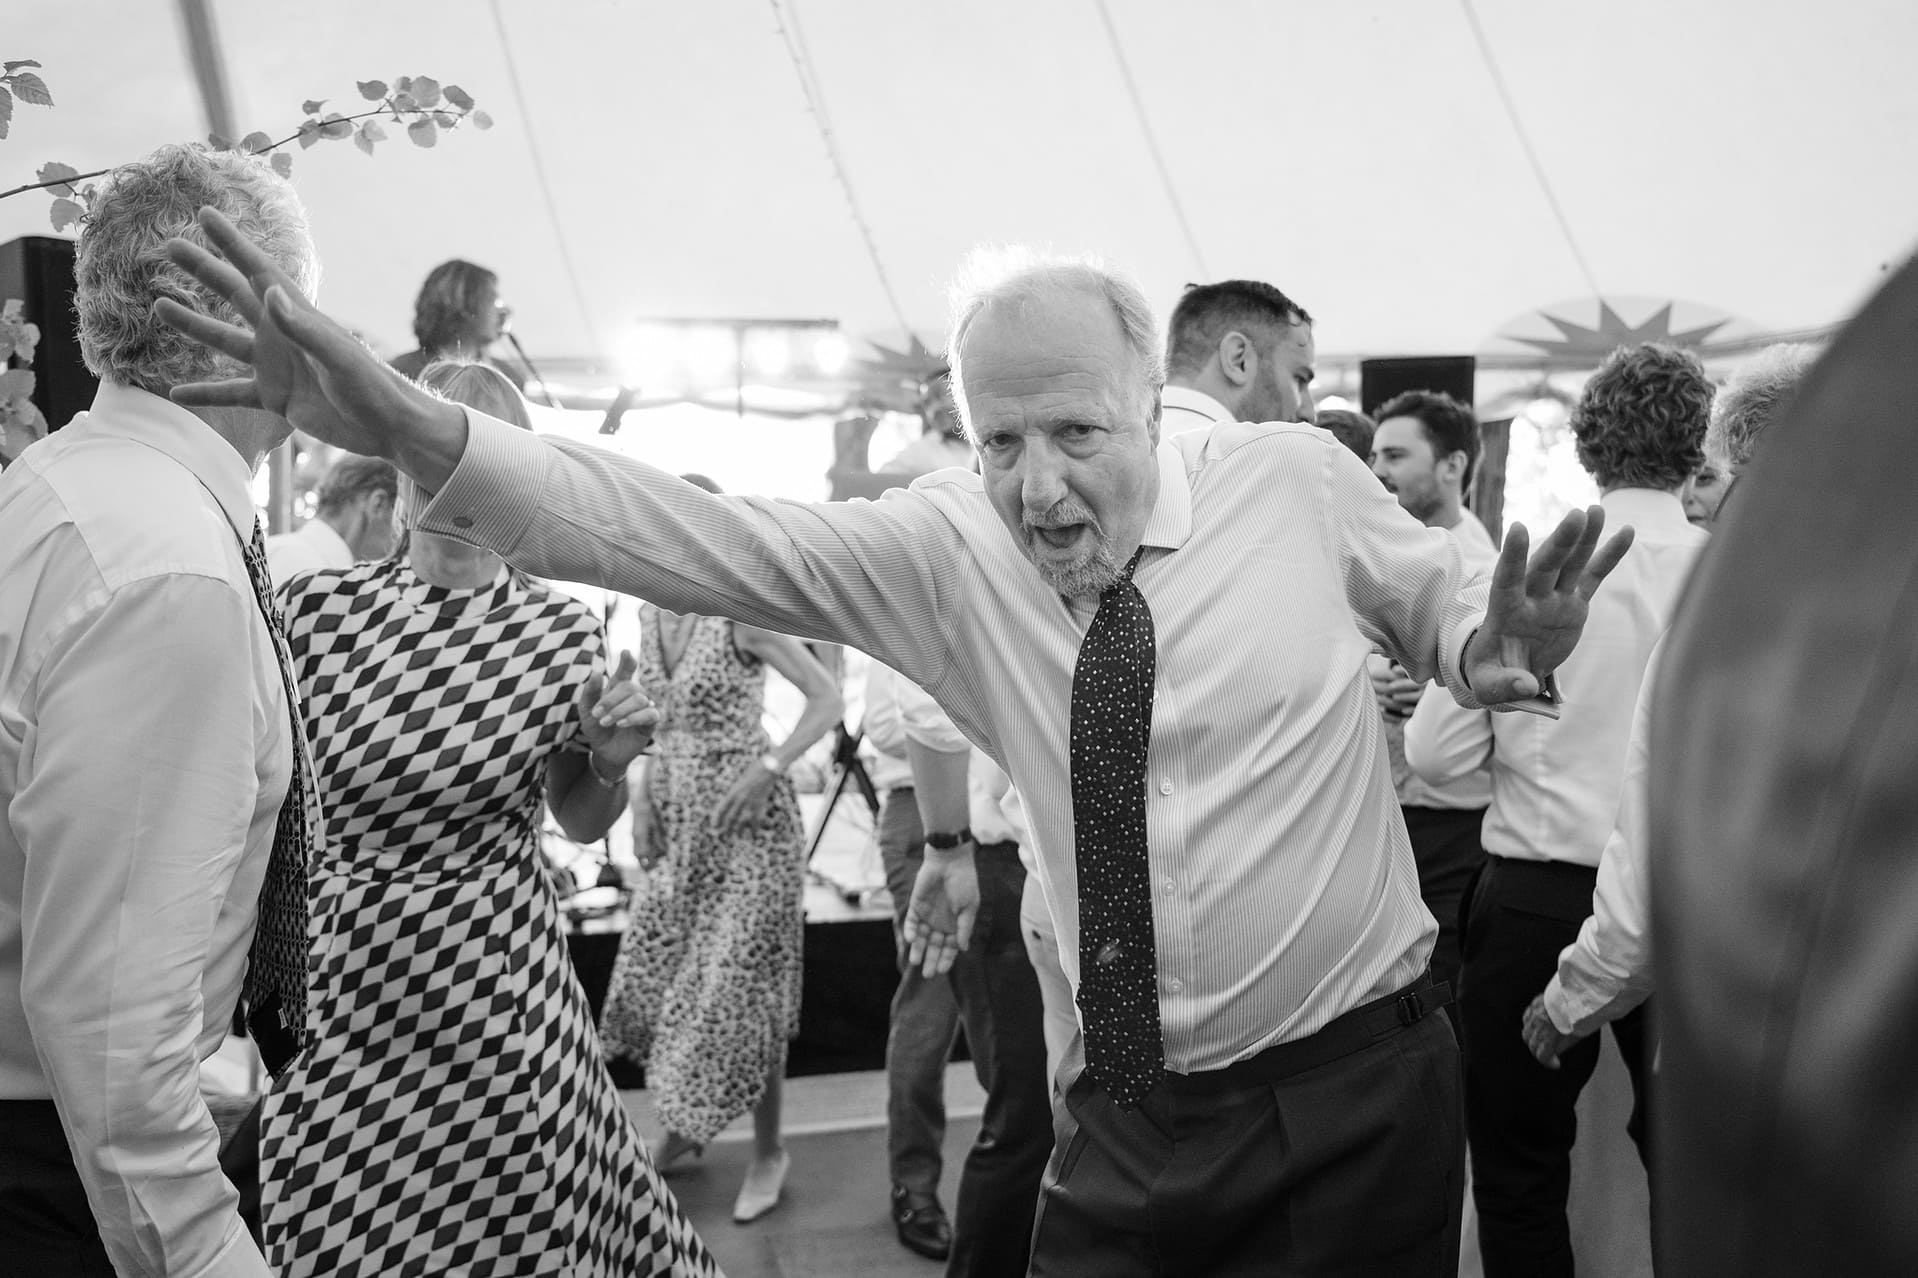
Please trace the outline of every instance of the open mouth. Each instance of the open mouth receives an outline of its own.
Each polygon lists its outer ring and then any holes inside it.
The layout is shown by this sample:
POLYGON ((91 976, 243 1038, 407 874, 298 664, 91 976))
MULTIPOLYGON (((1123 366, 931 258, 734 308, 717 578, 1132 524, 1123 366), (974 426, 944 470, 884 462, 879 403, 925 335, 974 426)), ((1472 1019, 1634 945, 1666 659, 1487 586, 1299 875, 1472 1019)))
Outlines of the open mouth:
POLYGON ((1069 548, 1076 542, 1084 525, 1075 523, 1052 527, 1034 526, 1032 531, 1037 539, 1044 545, 1052 549, 1061 550, 1069 548))

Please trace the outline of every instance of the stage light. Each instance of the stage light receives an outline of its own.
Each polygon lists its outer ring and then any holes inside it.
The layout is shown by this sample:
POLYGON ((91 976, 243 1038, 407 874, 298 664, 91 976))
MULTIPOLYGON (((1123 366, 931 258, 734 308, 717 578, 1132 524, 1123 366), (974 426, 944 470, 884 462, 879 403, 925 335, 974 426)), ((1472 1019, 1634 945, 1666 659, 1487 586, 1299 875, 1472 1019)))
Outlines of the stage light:
POLYGON ((678 381, 682 374, 682 335, 673 327, 655 324, 641 324, 629 333, 620 352, 620 363, 624 381, 627 385, 653 389, 678 381))
POLYGON ((686 335, 683 350, 685 368, 696 383, 703 385, 730 380, 737 367, 739 356, 738 335, 723 327, 698 326, 690 329, 686 335))
POLYGON ((813 343, 812 358, 814 366, 825 376, 836 376, 846 368, 851 356, 851 348, 846 339, 837 332, 828 331, 820 335, 813 343))
POLYGON ((745 359, 748 366, 759 375, 773 379, 783 378, 790 370, 793 363, 792 345, 786 333, 778 330, 761 329, 748 331, 745 340, 745 359))

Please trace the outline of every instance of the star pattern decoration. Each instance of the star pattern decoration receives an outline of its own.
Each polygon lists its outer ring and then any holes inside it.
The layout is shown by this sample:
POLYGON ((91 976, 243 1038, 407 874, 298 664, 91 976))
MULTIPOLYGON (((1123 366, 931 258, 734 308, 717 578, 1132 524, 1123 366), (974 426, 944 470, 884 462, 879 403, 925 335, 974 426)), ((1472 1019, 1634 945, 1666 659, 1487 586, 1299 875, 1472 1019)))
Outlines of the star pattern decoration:
POLYGON ((868 340, 874 354, 854 360, 848 376, 853 383, 849 403, 871 410, 911 412, 916 410, 922 385, 933 376, 947 369, 947 362, 941 354, 929 350, 913 335, 903 349, 896 349, 868 340))
POLYGON ((1589 361, 1594 364, 1600 363, 1617 348, 1651 342, 1663 343, 1683 348, 1695 348, 1702 345, 1731 320, 1723 318, 1695 328, 1673 331, 1671 324, 1673 303, 1667 302, 1638 324, 1629 324, 1605 300, 1599 299, 1599 324, 1591 328, 1540 310, 1537 314, 1556 328, 1561 336, 1546 338, 1503 335, 1505 339, 1530 346, 1556 359, 1589 361))

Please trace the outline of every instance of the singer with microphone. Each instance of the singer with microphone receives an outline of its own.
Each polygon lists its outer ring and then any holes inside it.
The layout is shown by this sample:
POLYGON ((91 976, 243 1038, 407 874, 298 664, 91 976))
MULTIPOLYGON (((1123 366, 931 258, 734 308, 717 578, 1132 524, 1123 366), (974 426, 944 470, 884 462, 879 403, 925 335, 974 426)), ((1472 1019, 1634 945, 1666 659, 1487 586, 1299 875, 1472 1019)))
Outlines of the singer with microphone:
POLYGON ((419 346, 390 361, 393 368, 415 381, 426 366, 440 360, 489 363, 510 379, 523 394, 526 390, 526 371, 491 357, 487 352, 501 338, 512 341, 509 329, 512 310, 499 296, 497 275, 492 270, 455 258, 437 266, 427 275, 416 300, 413 330, 419 346))

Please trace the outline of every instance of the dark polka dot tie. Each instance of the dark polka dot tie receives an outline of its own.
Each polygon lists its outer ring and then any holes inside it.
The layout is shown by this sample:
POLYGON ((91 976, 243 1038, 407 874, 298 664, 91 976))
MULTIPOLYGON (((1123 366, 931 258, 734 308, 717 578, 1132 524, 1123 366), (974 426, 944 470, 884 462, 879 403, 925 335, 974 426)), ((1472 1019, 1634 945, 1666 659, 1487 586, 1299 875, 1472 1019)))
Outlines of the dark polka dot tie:
POLYGON ((1157 991, 1146 816, 1146 773, 1156 666, 1155 635, 1151 613, 1132 577, 1142 551, 1133 555, 1120 580, 1104 593, 1079 652, 1073 680, 1070 715, 1070 766, 1079 902, 1080 1010, 1088 1072, 1120 1106, 1135 1108, 1162 1078, 1163 1055, 1157 991))
POLYGON ((261 529, 257 520, 244 556, 258 603, 274 643, 290 716, 293 765, 286 796, 280 807, 242 993, 248 1030, 269 1070, 277 1076, 297 1057, 304 1041, 308 955, 308 872, 317 820, 317 796, 299 711, 300 703, 286 651, 283 618, 272 593, 261 529))

